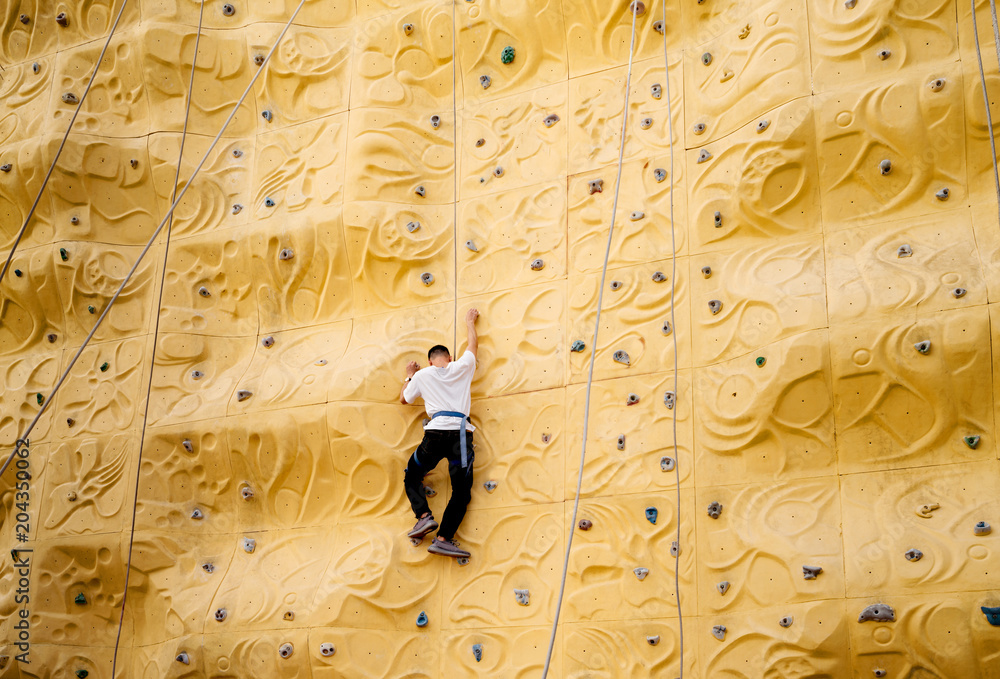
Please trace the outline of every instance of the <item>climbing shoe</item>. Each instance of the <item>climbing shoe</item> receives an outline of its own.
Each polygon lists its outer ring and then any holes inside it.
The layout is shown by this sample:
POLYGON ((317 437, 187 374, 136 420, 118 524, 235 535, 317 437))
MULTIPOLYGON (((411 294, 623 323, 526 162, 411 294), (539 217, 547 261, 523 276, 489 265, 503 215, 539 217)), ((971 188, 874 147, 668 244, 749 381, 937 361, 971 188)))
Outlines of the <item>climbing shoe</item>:
POLYGON ((418 539, 422 538, 429 533, 437 529, 439 525, 434 519, 432 515, 427 515, 429 516, 419 519, 412 530, 408 532, 408 537, 418 539))
POLYGON ((459 558, 463 557, 467 558, 471 556, 469 552, 462 550, 454 540, 445 541, 434 539, 428 549, 428 552, 441 555, 459 558))

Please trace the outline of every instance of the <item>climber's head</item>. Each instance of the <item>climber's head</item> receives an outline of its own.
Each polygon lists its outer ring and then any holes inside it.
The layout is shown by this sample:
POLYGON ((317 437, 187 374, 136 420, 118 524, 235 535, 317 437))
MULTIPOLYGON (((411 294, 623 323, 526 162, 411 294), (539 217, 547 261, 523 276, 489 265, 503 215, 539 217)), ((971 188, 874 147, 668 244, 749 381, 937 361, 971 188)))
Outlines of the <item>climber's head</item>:
POLYGON ((452 358, 448 349, 448 348, 442 345, 436 345, 428 351, 428 357, 430 364, 439 367, 443 367, 452 361, 452 358))

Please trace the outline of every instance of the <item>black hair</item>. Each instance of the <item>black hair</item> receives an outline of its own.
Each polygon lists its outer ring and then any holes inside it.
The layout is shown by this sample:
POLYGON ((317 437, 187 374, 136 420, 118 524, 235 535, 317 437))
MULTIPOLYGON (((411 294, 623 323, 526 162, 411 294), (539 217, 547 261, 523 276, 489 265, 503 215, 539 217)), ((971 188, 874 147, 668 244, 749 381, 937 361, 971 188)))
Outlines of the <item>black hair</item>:
POLYGON ((450 355, 448 348, 442 345, 434 345, 428 352, 428 360, 433 360, 434 357, 440 354, 450 355))

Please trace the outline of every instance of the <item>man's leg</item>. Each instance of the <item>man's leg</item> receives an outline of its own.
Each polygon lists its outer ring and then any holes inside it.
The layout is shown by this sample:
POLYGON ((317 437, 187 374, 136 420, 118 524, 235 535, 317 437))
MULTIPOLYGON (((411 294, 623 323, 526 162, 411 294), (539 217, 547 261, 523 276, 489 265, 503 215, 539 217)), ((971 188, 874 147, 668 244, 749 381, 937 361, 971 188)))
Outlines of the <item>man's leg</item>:
POLYGON ((404 485, 406 494, 416 518, 419 519, 430 515, 430 509, 427 501, 423 482, 424 476, 432 470, 440 460, 440 455, 435 455, 426 433, 424 439, 408 460, 404 477, 404 485))
POLYGON ((461 467, 460 442, 459 433, 455 432, 453 451, 449 451, 448 458, 452 492, 449 502, 444 513, 438 537, 447 540, 453 539, 466 513, 467 507, 471 499, 471 491, 473 483, 473 465, 474 459, 473 444, 473 432, 466 432, 468 467, 461 467))

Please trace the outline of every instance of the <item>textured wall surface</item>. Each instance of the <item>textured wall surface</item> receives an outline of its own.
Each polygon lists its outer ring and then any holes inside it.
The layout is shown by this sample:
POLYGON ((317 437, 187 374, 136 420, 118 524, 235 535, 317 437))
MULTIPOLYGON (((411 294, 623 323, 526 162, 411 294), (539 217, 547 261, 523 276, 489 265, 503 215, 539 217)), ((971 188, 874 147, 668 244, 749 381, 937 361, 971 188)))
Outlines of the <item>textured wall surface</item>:
MULTIPOLYGON (((679 677, 682 622, 685 678, 1000 678, 1000 634, 979 608, 1000 605, 1000 481, 996 425, 1000 396, 1000 230, 971 3, 966 0, 649 0, 637 23, 625 139, 621 138, 632 17, 624 0, 309 0, 176 210, 163 289, 164 237, 153 248, 31 435, 29 496, 18 495, 14 468, 0 482, 0 677, 154 679, 165 677, 540 677, 569 535, 575 535, 551 677, 679 677), (422 408, 397 404, 404 365, 452 338, 469 306, 482 310, 480 364, 472 390, 477 452, 473 503, 457 538, 474 554, 467 566, 410 545, 402 466, 421 436, 422 408), (602 312, 579 514, 594 525, 585 533, 571 523, 604 246, 612 218, 616 223, 602 312), (32 549, 25 604, 8 548, 32 549), (661 18, 665 1, 673 136, 670 140, 661 18), (128 559, 132 562, 116 671, 111 675, 128 559), (20 620, 30 626, 30 664, 16 661, 20 620), (858 621, 869 605, 892 606, 895 621, 858 621), (679 620, 671 544, 681 532, 679 620), (677 456, 681 500, 660 463, 677 456), (620 203, 612 216, 618 153, 624 143, 620 203), (990 536, 973 532, 980 520, 998 527, 990 536), (514 589, 530 590, 528 607, 515 601, 514 589), (822 567, 819 577, 804 580, 802 566, 822 567)), ((0 292, 0 446, 8 455, 170 206, 192 64, 197 70, 181 179, 185 183, 295 8, 296 0, 209 1, 196 61, 197 0, 131 0, 0 292)), ((0 1, 0 166, 0 255, 8 253, 75 110, 62 95, 81 96, 122 0, 0 1)), ((990 95, 1000 95, 988 0, 975 2, 990 95)), ((426 478, 439 516, 450 490, 443 467, 426 478)))

